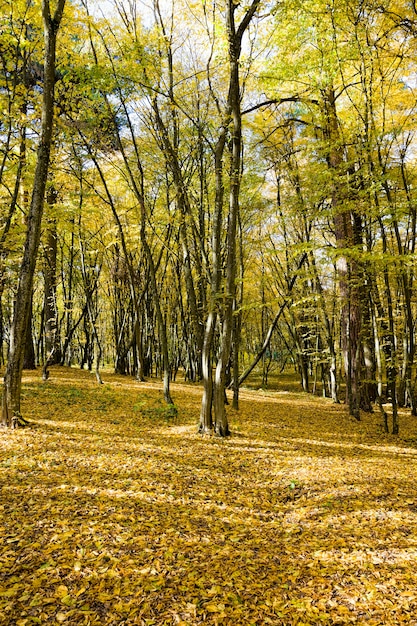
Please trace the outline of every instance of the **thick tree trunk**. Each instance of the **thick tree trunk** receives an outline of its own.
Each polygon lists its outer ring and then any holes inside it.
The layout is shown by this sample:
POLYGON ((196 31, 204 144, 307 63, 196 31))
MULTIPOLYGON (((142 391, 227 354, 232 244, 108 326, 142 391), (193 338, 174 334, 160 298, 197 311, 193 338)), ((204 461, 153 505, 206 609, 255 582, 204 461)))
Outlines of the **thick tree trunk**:
POLYGON ((2 424, 9 427, 15 427, 24 422, 21 413, 21 383, 25 342, 29 319, 33 279, 39 246, 45 191, 49 167, 54 113, 54 99, 56 44, 57 35, 65 4, 65 0, 58 0, 53 18, 50 11, 49 0, 42 0, 42 9, 44 28, 45 51, 43 97, 41 133, 37 154, 37 158, 31 202, 28 218, 24 251, 20 269, 18 286, 10 335, 9 356, 4 380, 2 408, 2 424))
POLYGON ((228 220, 226 244, 226 259, 225 290, 223 306, 222 325, 220 337, 220 349, 216 368, 214 384, 214 432, 218 435, 223 437, 230 434, 227 415, 225 407, 226 369, 230 359, 233 328, 233 308, 236 296, 236 238, 239 210, 239 198, 241 175, 242 128, 240 90, 239 67, 242 33, 238 34, 235 23, 235 15, 236 6, 232 1, 228 0, 226 21, 229 44, 229 61, 230 65, 228 107, 231 120, 231 164, 228 220))
POLYGON ((350 414, 360 420, 361 388, 361 368, 362 348, 360 339, 361 327, 361 313, 358 268, 357 263, 346 251, 356 245, 358 240, 357 225, 357 216, 343 203, 346 199, 342 183, 344 161, 342 140, 339 128, 334 90, 330 87, 324 92, 325 134, 328 144, 328 163, 332 178, 332 198, 334 227, 337 247, 340 251, 337 260, 336 265, 338 272, 339 289, 341 304, 341 317, 340 321, 341 339, 341 346, 343 357, 346 382, 346 402, 349 407, 350 414))

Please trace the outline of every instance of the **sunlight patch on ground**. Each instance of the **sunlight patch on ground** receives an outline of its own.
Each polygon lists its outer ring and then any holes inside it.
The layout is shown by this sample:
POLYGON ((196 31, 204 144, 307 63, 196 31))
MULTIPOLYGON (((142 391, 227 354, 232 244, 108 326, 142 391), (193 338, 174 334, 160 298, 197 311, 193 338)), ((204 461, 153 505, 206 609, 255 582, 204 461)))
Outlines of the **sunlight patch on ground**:
MULTIPOLYGON (((367 550, 338 550, 318 551, 313 554, 314 558, 324 562, 335 561, 343 561, 344 566, 361 565, 368 563, 375 565, 385 564, 403 566, 415 565, 417 562, 417 548, 410 548, 374 549, 370 548, 367 550)), ((412 596, 417 597, 417 590, 412 596)))
POLYGON ((289 393, 272 396, 244 390, 239 414, 228 408, 233 436, 226 440, 197 434, 201 387, 173 384, 178 416, 167 420, 161 402, 161 383, 141 383, 106 373, 106 385, 98 386, 90 373, 55 369, 46 385, 36 376, 25 377, 24 408, 35 422, 29 429, 1 433, 0 471, 3 497, 0 502, 0 624, 65 623, 71 625, 109 626, 138 624, 206 626, 247 626, 251 624, 281 626, 359 624, 393 626, 417 623, 417 503, 415 421, 401 415, 402 439, 387 438, 378 428, 379 416, 366 416, 361 423, 352 422, 344 410, 318 398, 289 393))
POLYGON ((301 438, 287 438, 281 437, 280 440, 292 444, 300 444, 321 447, 326 447, 344 449, 358 449, 374 451, 379 453, 383 452, 392 455, 407 455, 417 457, 417 448, 403 447, 395 446, 394 444, 389 446, 364 444, 357 442, 351 442, 330 441, 301 438))
POLYGON ((197 431, 197 425, 173 425, 168 427, 160 430, 165 434, 169 436, 173 436, 182 435, 188 434, 195 435, 197 431))

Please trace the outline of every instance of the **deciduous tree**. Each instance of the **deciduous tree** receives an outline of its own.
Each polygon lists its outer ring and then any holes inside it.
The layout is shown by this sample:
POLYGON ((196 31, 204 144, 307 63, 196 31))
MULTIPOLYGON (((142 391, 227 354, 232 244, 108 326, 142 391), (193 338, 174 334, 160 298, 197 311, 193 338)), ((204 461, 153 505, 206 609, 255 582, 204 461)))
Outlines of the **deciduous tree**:
POLYGON ((3 388, 2 421, 3 425, 14 428, 23 422, 20 410, 21 380, 25 342, 29 318, 33 279, 37 257, 40 237, 45 191, 49 167, 54 115, 54 93, 56 73, 56 49, 57 37, 65 5, 65 0, 58 0, 52 13, 49 0, 42 0, 42 13, 44 29, 44 40, 45 46, 42 117, 41 133, 37 153, 37 160, 33 183, 31 203, 27 223, 26 237, 23 257, 20 269, 18 287, 14 307, 13 319, 10 336, 9 353, 3 388))

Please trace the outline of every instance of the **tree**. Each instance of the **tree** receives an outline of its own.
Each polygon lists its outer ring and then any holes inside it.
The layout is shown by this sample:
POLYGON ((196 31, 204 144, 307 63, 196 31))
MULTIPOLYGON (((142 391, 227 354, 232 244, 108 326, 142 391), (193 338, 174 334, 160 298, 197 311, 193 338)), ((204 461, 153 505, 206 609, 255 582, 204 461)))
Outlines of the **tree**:
MULTIPOLYGON (((44 334, 44 344, 45 350, 44 361, 52 365, 60 362, 61 358, 61 353, 59 337, 57 301, 57 225, 55 216, 51 215, 48 219, 46 230, 46 237, 44 253, 44 312, 43 316, 44 334)), ((52 212, 59 192, 51 184, 46 193, 46 197, 49 210, 52 212)))
POLYGON ((226 372, 231 354, 233 327, 233 318, 236 302, 236 240, 239 215, 239 200, 241 179, 242 127, 240 63, 243 37, 257 10, 261 0, 253 0, 237 26, 235 15, 239 5, 231 0, 226 3, 226 30, 228 42, 228 58, 229 68, 227 101, 221 127, 214 151, 216 180, 216 191, 215 212, 213 220, 213 241, 212 245, 213 261, 209 311, 206 325, 203 349, 203 373, 204 391, 200 419, 200 432, 211 431, 213 425, 215 434, 223 437, 230 434, 225 406, 226 372), (223 293, 221 295, 221 246, 223 215, 224 177, 224 152, 230 131, 230 152, 229 197, 225 251, 225 269, 223 293), (219 355, 217 361, 213 388, 211 365, 211 353, 213 349, 214 330, 218 307, 221 325, 219 355), (212 417, 212 405, 214 409, 214 424, 212 417))
POLYGON ((37 154, 37 159, 32 191, 32 196, 27 225, 24 251, 20 270, 11 331, 9 353, 3 387, 2 420, 3 425, 13 428, 24 423, 20 410, 21 383, 26 335, 28 326, 33 280, 39 245, 45 192, 49 167, 54 115, 54 93, 56 73, 56 49, 57 37, 65 5, 65 0, 58 0, 54 13, 52 14, 49 0, 42 0, 42 13, 44 29, 44 40, 45 46, 42 117, 41 132, 37 154))

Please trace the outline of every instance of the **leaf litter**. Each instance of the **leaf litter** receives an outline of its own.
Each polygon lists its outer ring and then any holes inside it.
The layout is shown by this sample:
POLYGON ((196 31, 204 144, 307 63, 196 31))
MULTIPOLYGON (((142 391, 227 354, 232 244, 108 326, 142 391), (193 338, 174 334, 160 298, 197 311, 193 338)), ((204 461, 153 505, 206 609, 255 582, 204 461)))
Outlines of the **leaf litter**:
POLYGON ((32 424, 26 429, 2 433, 1 478, 0 625, 25 626, 36 624, 124 625, 278 625, 363 624, 376 625, 417 624, 417 444, 413 419, 401 414, 401 438, 383 435, 378 414, 365 415, 360 423, 351 420, 343 408, 325 400, 290 392, 285 394, 242 391, 240 412, 229 410, 233 436, 226 440, 198 435, 197 428, 201 388, 184 384, 172 385, 179 414, 165 413, 158 383, 140 383, 107 373, 105 386, 97 386, 89 372, 57 367, 45 384, 32 374, 24 378, 23 411, 32 424))

